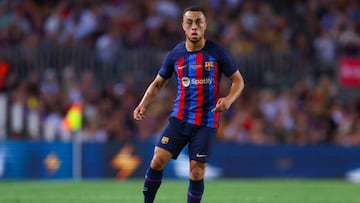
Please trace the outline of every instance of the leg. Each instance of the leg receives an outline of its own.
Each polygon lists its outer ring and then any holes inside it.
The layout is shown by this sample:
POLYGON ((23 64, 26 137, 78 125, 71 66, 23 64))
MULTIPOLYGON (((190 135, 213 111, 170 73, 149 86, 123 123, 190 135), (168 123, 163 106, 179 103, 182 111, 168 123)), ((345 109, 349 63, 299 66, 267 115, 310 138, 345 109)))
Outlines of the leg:
POLYGON ((188 203, 200 203, 204 190, 204 181, 205 171, 207 164, 211 151, 212 145, 216 137, 216 133, 217 133, 216 129, 212 128, 204 127, 199 127, 195 133, 191 138, 189 145, 190 168, 190 182, 188 192, 188 203))
POLYGON ((150 165, 151 168, 158 171, 162 171, 165 167, 166 165, 172 157, 173 156, 171 153, 164 149, 159 147, 155 147, 154 154, 152 159, 150 165))
POLYGON ((204 179, 205 171, 207 164, 198 161, 192 160, 190 162, 190 181, 188 191, 188 198, 187 202, 190 203, 200 203, 204 189, 204 179))
POLYGON ((151 203, 154 201, 156 193, 161 184, 162 178, 162 172, 168 162, 172 157, 172 154, 164 149, 163 149, 159 147, 155 147, 154 154, 149 167, 146 173, 144 184, 143 192, 144 196, 144 203, 151 203))
POLYGON ((154 201, 156 193, 161 184, 162 177, 162 173, 165 167, 171 158, 176 159, 179 154, 183 148, 188 142, 189 138, 183 134, 184 129, 186 132, 186 126, 184 126, 184 122, 178 120, 174 118, 170 118, 168 124, 165 128, 157 143, 155 148, 153 157, 150 164, 145 177, 143 195, 144 193, 144 203, 151 203, 154 201))

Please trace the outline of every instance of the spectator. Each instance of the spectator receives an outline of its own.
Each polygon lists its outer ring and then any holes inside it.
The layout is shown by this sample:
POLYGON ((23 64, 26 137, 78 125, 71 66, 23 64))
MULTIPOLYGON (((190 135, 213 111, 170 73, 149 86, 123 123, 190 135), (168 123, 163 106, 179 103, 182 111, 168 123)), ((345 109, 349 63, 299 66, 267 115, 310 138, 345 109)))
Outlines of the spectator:
MULTIPOLYGON (((71 103, 82 101, 84 123, 81 137, 86 142, 127 141, 133 139, 152 139, 160 130, 171 107, 165 101, 174 97, 174 87, 170 86, 164 91, 144 123, 136 124, 129 120, 129 113, 141 93, 138 87, 148 82, 152 66, 157 67, 157 58, 164 58, 160 55, 182 37, 182 30, 176 26, 180 21, 181 11, 187 2, 183 1, 164 0, 146 1, 114 0, 100 1, 96 0, 76 1, 65 0, 42 3, 38 1, 7 1, 0 3, 0 55, 8 62, 9 70, 6 84, 19 77, 4 93, 7 99, 1 101, 1 108, 10 109, 8 118, 0 118, 0 125, 10 134, 9 139, 69 140, 58 126, 71 103), (42 78, 30 76, 33 70, 40 70, 42 78), (130 61, 141 68, 128 70, 130 61), (141 50, 151 49, 142 55, 141 50), (94 51, 96 55, 85 55, 94 51), (79 56, 74 50, 81 50, 79 56), (54 67, 44 71, 48 67, 54 67)), ((335 70, 338 57, 342 55, 359 56, 359 35, 360 10, 358 1, 288 1, 283 4, 275 4, 271 1, 231 0, 211 0, 202 3, 207 7, 209 20, 213 22, 208 29, 208 37, 222 42, 239 61, 240 69, 249 78, 244 78, 247 84, 246 96, 235 103, 233 109, 223 115, 218 139, 229 142, 266 145, 277 143, 310 144, 334 143, 341 145, 360 145, 358 133, 359 115, 354 104, 359 100, 354 97, 344 98, 337 88, 335 70)))

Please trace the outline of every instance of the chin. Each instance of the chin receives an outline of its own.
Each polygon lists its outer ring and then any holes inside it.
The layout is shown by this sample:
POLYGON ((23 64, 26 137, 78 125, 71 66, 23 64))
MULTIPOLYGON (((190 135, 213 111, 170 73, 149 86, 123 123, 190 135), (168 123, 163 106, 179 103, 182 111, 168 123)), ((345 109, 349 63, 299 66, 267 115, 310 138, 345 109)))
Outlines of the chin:
POLYGON ((195 43, 199 42, 201 39, 202 38, 188 38, 190 42, 195 43))

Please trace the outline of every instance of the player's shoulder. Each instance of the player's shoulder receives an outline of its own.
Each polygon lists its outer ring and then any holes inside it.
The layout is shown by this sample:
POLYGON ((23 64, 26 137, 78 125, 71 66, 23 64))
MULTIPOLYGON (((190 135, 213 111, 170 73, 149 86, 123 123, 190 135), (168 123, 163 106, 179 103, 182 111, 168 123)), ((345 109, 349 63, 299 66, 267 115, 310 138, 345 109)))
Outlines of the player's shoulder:
POLYGON ((173 54, 183 53, 186 49, 185 45, 185 41, 183 41, 179 43, 169 52, 173 54))
POLYGON ((218 43, 212 40, 207 39, 206 42, 206 47, 210 49, 214 49, 223 50, 225 49, 218 43))
POLYGON ((206 46, 210 48, 221 48, 221 45, 218 43, 210 39, 207 39, 206 42, 206 46))
POLYGON ((167 57, 168 59, 172 61, 176 60, 180 57, 183 56, 186 50, 185 46, 185 42, 184 41, 179 43, 173 48, 173 49, 168 52, 167 57))
POLYGON ((224 57, 224 55, 227 56, 229 55, 229 52, 222 46, 218 43, 211 40, 207 40, 206 42, 206 46, 205 47, 206 51, 210 52, 210 53, 219 57, 224 57))
POLYGON ((174 48, 167 52, 166 56, 164 60, 165 63, 167 64, 171 64, 175 63, 177 59, 184 55, 184 50, 186 50, 185 47, 185 43, 183 42, 179 42, 174 48))

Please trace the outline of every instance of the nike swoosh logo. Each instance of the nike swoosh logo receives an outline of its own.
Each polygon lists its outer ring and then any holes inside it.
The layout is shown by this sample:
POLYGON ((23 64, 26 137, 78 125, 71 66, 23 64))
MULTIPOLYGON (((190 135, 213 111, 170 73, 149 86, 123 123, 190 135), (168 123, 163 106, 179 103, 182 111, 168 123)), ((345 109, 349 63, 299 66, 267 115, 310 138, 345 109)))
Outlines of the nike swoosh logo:
POLYGON ((186 67, 186 65, 182 66, 178 66, 179 71, 180 70, 186 67))
POLYGON ((196 157, 201 158, 209 156, 205 154, 200 154, 198 153, 197 152, 196 157))

